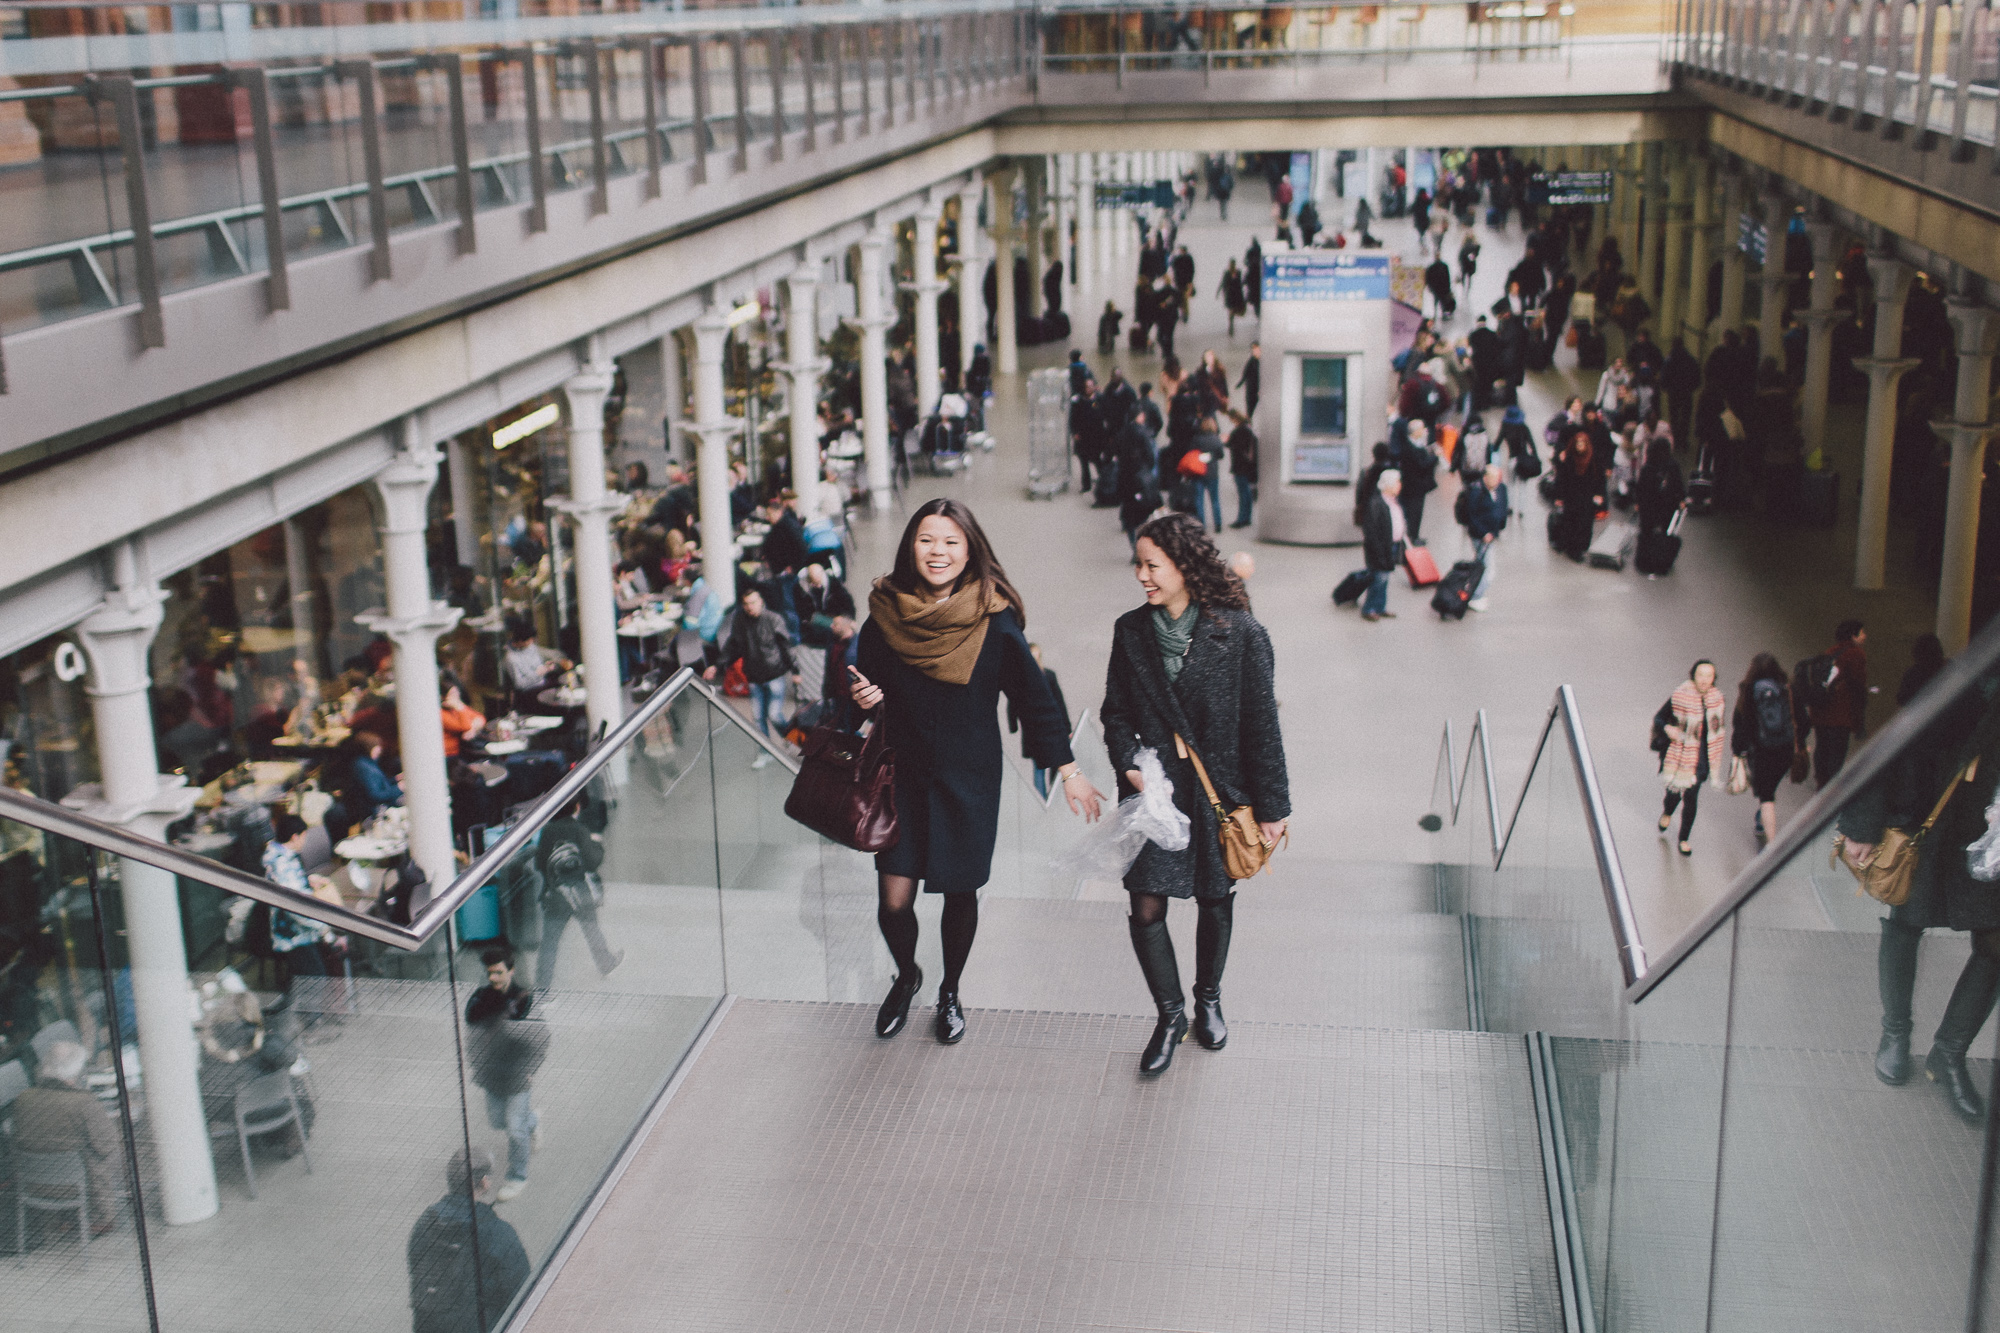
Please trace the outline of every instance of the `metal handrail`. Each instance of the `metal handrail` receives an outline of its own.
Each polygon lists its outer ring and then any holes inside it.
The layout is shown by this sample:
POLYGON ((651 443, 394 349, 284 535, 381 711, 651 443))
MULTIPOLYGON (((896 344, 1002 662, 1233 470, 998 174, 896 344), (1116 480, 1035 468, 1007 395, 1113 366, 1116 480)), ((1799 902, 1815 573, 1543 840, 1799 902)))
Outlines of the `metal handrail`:
POLYGON ((329 925, 344 933, 356 934, 409 951, 422 947, 467 899, 506 866, 545 824, 568 807, 619 752, 683 693, 692 691, 705 699, 789 771, 797 773, 798 763, 766 737, 691 669, 683 669, 649 696, 596 744, 498 840, 413 915, 410 926, 399 926, 240 871, 55 804, 0 786, 0 818, 32 826, 329 925))
POLYGON ((1843 808, 1881 778, 1902 753, 1955 708, 1965 691, 1979 687, 1980 679, 2000 666, 2000 620, 1990 622, 1959 655, 1862 748, 1850 758, 1833 781, 1816 793, 1755 859, 1740 872, 1718 900, 1662 954, 1660 960, 1639 979, 1628 983, 1627 998, 1634 1002, 1644 999, 1714 932, 1772 880, 1831 823, 1843 808))
MULTIPOLYGON (((1486 713, 1480 709, 1467 749, 1464 771, 1451 780, 1461 789, 1471 774, 1473 746, 1477 742, 1486 794, 1493 870, 1500 870, 1542 759, 1559 720, 1569 747, 1615 947, 1628 990, 1649 976, 1648 958, 1623 872, 1575 692, 1567 683, 1557 688, 1502 835, 1486 713)), ((1452 732, 1448 721, 1444 732, 1448 775, 1452 732)), ((1456 824, 1461 803, 1456 793, 1451 802, 1452 822, 1456 824)))

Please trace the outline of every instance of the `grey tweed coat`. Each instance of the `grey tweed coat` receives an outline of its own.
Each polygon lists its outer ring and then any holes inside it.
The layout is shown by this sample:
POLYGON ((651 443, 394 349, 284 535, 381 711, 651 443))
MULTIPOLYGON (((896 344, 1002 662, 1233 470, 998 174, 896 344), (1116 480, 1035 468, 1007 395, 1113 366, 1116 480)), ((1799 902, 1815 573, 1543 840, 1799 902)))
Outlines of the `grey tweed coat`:
POLYGON ((1119 775, 1119 798, 1133 794, 1124 776, 1138 748, 1154 747, 1174 788, 1174 803, 1191 818, 1191 839, 1185 852, 1168 852, 1148 842, 1124 879, 1126 889, 1179 898, 1225 896, 1233 886, 1222 861, 1217 822, 1190 762, 1177 757, 1174 737, 1177 732, 1199 753, 1225 807, 1250 803, 1259 822, 1274 822, 1290 816, 1288 780, 1274 692, 1274 657, 1267 632, 1247 610, 1203 608, 1179 679, 1169 684, 1151 623, 1152 607, 1141 606, 1116 621, 1102 715, 1108 753, 1119 775))

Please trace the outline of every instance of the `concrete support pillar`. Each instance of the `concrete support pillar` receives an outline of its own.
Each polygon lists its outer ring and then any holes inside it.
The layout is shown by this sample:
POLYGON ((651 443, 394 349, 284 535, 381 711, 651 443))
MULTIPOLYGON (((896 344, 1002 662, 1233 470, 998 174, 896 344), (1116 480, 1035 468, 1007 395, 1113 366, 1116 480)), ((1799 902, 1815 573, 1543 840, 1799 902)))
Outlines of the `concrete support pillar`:
MULTIPOLYGON (((294 638, 293 660, 307 662, 314 674, 318 674, 318 629, 307 536, 296 518, 283 520, 282 527, 286 560, 289 609, 294 638)), ((455 530, 458 535, 458 550, 462 564, 473 565, 478 543, 471 532, 470 484, 465 482, 463 507, 455 509, 455 530)), ((462 465, 455 474, 454 480, 466 470, 462 465)), ((455 505, 460 500, 454 491, 455 505)))
MULTIPOLYGON (((455 556, 460 566, 478 569, 479 545, 474 523, 474 492, 472 475, 475 464, 474 451, 461 436, 454 436, 445 442, 447 479, 451 501, 455 556)), ((288 555, 292 542, 293 520, 287 520, 286 528, 288 555)))
POLYGON ((936 259, 938 227, 942 214, 940 205, 934 201, 925 204, 914 217, 913 258, 914 281, 905 286, 914 294, 915 374, 919 413, 927 417, 935 408, 941 393, 941 373, 937 297, 951 285, 938 277, 936 259))
POLYGON ((1657 320, 1657 343, 1664 349, 1670 348, 1673 338, 1681 332, 1687 297, 1688 248, 1693 220, 1692 184, 1693 164, 1685 152, 1673 144, 1672 161, 1668 164, 1662 223, 1663 259, 1657 320))
POLYGON ((697 439, 697 491, 702 569, 705 581, 713 594, 733 598, 735 584, 734 535, 729 506, 729 470, 730 442, 743 423, 727 413, 723 369, 728 327, 723 311, 711 305, 694 323, 693 402, 694 421, 684 428, 697 439))
POLYGON ((1760 302, 1757 323, 1759 363, 1765 356, 1781 356, 1786 299, 1789 277, 1785 271, 1785 230, 1790 214, 1789 206, 1767 199, 1763 206, 1763 219, 1766 236, 1765 256, 1759 275, 1760 302))
POLYGON ((1681 335, 1690 353, 1699 359, 1707 351, 1710 314, 1708 307, 1708 276, 1716 234, 1714 172, 1712 164, 1704 158, 1696 158, 1691 164, 1693 179, 1693 209, 1687 237, 1687 267, 1684 305, 1678 326, 1669 331, 1681 335))
POLYGON ((1024 159, 1027 191, 1026 252, 1029 284, 1028 307, 1031 316, 1039 320, 1045 313, 1042 293, 1041 278, 1047 262, 1044 250, 1044 234, 1047 218, 1047 197, 1044 159, 1038 156, 1024 159))
POLYGON ((958 196, 959 208, 958 238, 960 262, 958 273, 960 318, 959 325, 961 374, 972 365, 975 345, 984 341, 983 282, 985 261, 979 221, 980 206, 985 186, 976 172, 958 196))
POLYGON ((1724 332, 1742 328, 1747 258, 1739 243, 1740 221, 1744 205, 1744 179, 1740 172, 1731 172, 1724 177, 1723 202, 1718 241, 1722 263, 1722 279, 1718 312, 1712 332, 1714 342, 1719 343, 1724 332))
MULTIPOLYGON (((819 271, 817 259, 803 264, 785 280, 790 304, 787 313, 787 359, 776 367, 789 378, 791 469, 794 490, 807 501, 808 519, 821 513, 819 434, 817 407, 819 377, 828 364, 819 354, 816 300, 819 271)), ((932 343, 936 342, 935 318, 933 313, 932 343)))
POLYGON ((1082 309, 1082 297, 1087 279, 1093 282, 1097 272, 1099 241, 1097 226, 1097 211, 1094 204, 1096 179, 1095 154, 1082 153, 1075 156, 1076 261, 1072 275, 1079 309, 1073 314, 1073 324, 1079 324, 1088 311, 1082 309))
POLYGON ((1050 242, 1045 259, 1046 263, 1061 262, 1064 266, 1064 283, 1073 283, 1074 275, 1069 253, 1069 222, 1072 212, 1067 196, 1074 183, 1064 170, 1065 157, 1059 154, 1049 156, 1047 171, 1048 182, 1050 242))
POLYGON ((1014 288, 1014 169, 1011 165, 994 173, 992 180, 992 230, 995 243, 996 285, 996 346, 993 352, 996 374, 1015 374, 1019 367, 1014 288))
POLYGON ((1642 155, 1642 173, 1644 207, 1643 236, 1640 247, 1639 289, 1656 312, 1660 312, 1663 302, 1660 273, 1662 253, 1666 238, 1667 194, 1664 166, 1666 144, 1657 142, 1644 145, 1642 155))
MULTIPOLYGON (((161 1211, 169 1225, 196 1223, 217 1214, 218 1194, 199 1082, 199 1054, 191 1019, 191 989, 176 882, 171 873, 121 857, 118 871, 147 1114, 147 1131, 157 1148, 161 1211)), ((112 592, 75 631, 90 664, 89 686, 101 783, 83 785, 65 797, 62 804, 156 840, 192 807, 197 794, 178 777, 158 773, 149 691, 148 651, 163 619, 164 592, 140 577, 132 547, 123 544, 113 553, 112 592)))
POLYGON ((1970 636, 1973 589, 1984 469, 1988 444, 1996 427, 1991 414, 1992 361, 2000 338, 2000 313, 1974 302, 1953 299, 1947 309, 1956 333, 1956 349, 1959 359, 1953 420, 1933 424, 1934 431, 1950 445, 1951 457, 1941 578, 1935 630, 1947 654, 1956 654, 1966 646, 1970 636))
POLYGON ((660 360, 661 382, 663 386, 664 409, 662 426, 663 448, 670 461, 685 462, 684 445, 679 436, 686 412, 686 391, 683 379, 681 349, 678 337, 670 332, 656 343, 660 360))
POLYGON ((550 501, 549 506, 567 515, 572 525, 581 651, 586 687, 586 714, 591 734, 617 725, 623 718, 623 691, 620 681, 613 568, 616 561, 609 530, 610 519, 624 508, 624 499, 606 494, 603 409, 614 380, 612 363, 593 354, 591 363, 562 385, 570 409, 569 440, 570 498, 550 501))
POLYGON ((1865 421, 1864 459, 1860 491, 1855 586, 1863 590, 1878 590, 1884 587, 1891 473, 1899 380, 1918 360, 1900 357, 1905 304, 1915 270, 1898 259, 1886 255, 1869 257, 1868 265, 1875 295, 1876 319, 1872 357, 1855 361, 1868 374, 1870 382, 1865 421))
MULTIPOLYGON (((386 607, 356 616, 357 622, 390 640, 394 664, 398 734, 411 854, 426 874, 434 893, 450 883, 456 872, 451 825, 451 807, 441 724, 436 649, 437 638, 456 627, 462 611, 432 597, 427 555, 428 503, 442 455, 425 440, 419 417, 406 420, 402 444, 391 463, 373 479, 378 495, 386 607)), ((616 685, 615 646, 609 671, 616 685)), ((602 492, 602 462, 597 475, 602 492)))
POLYGON ((1806 316, 1808 338, 1802 396, 1802 429, 1808 469, 1819 470, 1823 465, 1834 324, 1839 317, 1833 306, 1836 289, 1835 271, 1840 240, 1837 228, 1828 221, 1813 221, 1807 228, 1813 259, 1809 306, 1806 316))
POLYGON ((1616 197, 1614 202, 1621 255, 1627 270, 1637 274, 1640 255, 1640 207, 1639 198, 1641 177, 1640 166, 1642 146, 1627 144, 1616 149, 1616 162, 1614 178, 1616 197))
POLYGON ((886 331, 896 320, 885 308, 886 251, 891 234, 877 224, 859 241, 859 264, 856 282, 858 322, 861 332, 861 392, 863 419, 864 468, 872 505, 876 513, 888 512, 892 483, 889 437, 890 424, 886 395, 886 331))

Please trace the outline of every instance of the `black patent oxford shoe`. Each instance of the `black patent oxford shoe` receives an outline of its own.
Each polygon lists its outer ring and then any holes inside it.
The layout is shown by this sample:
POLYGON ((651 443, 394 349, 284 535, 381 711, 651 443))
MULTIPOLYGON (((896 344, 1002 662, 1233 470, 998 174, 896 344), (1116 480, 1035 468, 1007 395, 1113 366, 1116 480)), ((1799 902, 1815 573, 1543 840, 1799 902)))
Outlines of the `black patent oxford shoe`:
POLYGON ((922 971, 913 965, 907 974, 899 974, 878 1011, 875 1030, 878 1037, 887 1038, 897 1035, 906 1025, 911 1004, 922 983, 922 971))

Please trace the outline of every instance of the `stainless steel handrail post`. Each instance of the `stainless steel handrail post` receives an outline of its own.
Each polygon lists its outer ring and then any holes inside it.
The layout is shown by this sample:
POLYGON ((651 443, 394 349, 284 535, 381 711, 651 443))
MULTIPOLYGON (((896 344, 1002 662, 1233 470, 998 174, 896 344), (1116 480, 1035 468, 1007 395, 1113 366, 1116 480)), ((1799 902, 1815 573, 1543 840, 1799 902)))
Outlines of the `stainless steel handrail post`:
POLYGON ((1626 985, 1630 986, 1645 975, 1647 962, 1641 935, 1616 850, 1609 817, 1597 779, 1582 719, 1572 687, 1566 684, 1558 689, 1558 701, 1568 738, 1578 788, 1590 822, 1593 849, 1626 985))
POLYGON ((233 71, 233 82, 245 92, 251 113, 253 141, 267 265, 267 308, 273 312, 288 309, 290 305, 281 198, 277 174, 267 72, 261 66, 233 71))

